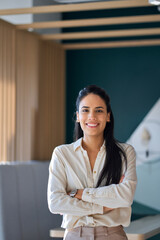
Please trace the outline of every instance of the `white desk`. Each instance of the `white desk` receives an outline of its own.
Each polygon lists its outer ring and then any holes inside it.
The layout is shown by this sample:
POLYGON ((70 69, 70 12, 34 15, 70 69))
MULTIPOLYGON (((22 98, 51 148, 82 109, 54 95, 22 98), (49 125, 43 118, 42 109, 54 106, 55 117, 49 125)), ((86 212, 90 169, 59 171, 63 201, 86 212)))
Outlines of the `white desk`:
MULTIPOLYGON (((144 240, 156 235, 160 233, 160 215, 153 215, 155 216, 150 216, 139 219, 131 222, 130 226, 124 229, 127 235, 128 239, 129 240, 144 240)), ((60 228, 55 228, 57 229, 50 230, 50 237, 54 238, 63 238, 64 234, 64 229, 60 228)))

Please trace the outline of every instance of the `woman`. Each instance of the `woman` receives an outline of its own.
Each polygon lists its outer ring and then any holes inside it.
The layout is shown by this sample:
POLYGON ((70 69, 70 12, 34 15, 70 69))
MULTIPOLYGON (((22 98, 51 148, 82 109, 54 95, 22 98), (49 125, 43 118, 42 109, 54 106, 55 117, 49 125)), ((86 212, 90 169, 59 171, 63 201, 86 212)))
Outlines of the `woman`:
POLYGON ((66 229, 64 239, 68 240, 90 239, 101 240, 105 239, 112 240, 128 239, 127 238, 122 226, 128 226, 130 222, 131 208, 137 180, 136 176, 135 157, 135 152, 132 146, 127 144, 116 141, 113 135, 114 125, 114 120, 110 104, 110 99, 104 90, 94 85, 90 85, 79 92, 76 104, 77 111, 76 112, 77 117, 75 125, 75 142, 57 147, 55 149, 53 153, 49 169, 48 196, 48 202, 49 208, 52 213, 63 215, 62 227, 66 229))

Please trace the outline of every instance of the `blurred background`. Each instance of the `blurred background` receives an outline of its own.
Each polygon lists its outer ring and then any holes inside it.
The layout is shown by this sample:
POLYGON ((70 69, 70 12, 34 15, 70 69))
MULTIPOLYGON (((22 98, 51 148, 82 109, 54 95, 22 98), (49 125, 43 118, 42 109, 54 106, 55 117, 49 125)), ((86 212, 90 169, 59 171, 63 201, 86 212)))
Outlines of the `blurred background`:
MULTIPOLYGON (((160 177, 159 173, 160 169, 160 77, 160 10, 159 6, 149 4, 148 1, 103 1, 113 3, 112 7, 102 7, 98 1, 84 1, 84 3, 75 1, 29 0, 25 1, 13 0, 0 1, 0 159, 1 165, 12 163, 35 161, 48 162, 51 158, 53 149, 60 144, 71 143, 73 139, 74 118, 76 97, 80 89, 90 84, 95 84, 105 89, 109 95, 115 120, 115 138, 122 142, 127 142, 133 145, 137 153, 137 166, 138 184, 133 205, 132 220, 146 216, 160 213, 160 194, 159 187, 160 177), (85 10, 71 10, 70 5, 89 3, 97 3, 94 9, 89 9, 91 5, 85 10), (90 20, 103 19, 103 24, 89 24, 90 20), (49 10, 55 6, 60 8, 64 4, 69 10, 49 10), (92 37, 85 35, 92 31, 92 37), (23 9, 14 12, 13 9, 23 9), (73 20, 71 24, 65 22, 73 20), (127 3, 121 6, 121 2, 127 3), (82 22, 76 24, 77 20, 82 22), (102 34, 97 35, 98 31, 102 34), (125 20, 121 22, 120 18, 125 20), (112 18, 116 19, 115 23, 112 18), (44 10, 46 6, 46 14, 44 10), (28 9, 25 13, 24 9, 28 9)), ((159 239, 155 237, 151 239, 159 239)))

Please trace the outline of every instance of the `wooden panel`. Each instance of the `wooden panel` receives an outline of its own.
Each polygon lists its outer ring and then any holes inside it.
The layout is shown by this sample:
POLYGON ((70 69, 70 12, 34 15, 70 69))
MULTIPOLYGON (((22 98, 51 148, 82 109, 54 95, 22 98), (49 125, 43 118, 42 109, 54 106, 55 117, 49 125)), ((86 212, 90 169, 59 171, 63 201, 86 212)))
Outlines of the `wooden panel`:
POLYGON ((0 161, 13 161, 15 156, 15 112, 16 108, 15 101, 16 87, 15 70, 14 66, 15 60, 15 29, 12 25, 0 20, 0 134, 0 161))
POLYGON ((31 160, 49 160, 51 156, 54 147, 65 142, 65 99, 64 68, 64 51, 60 44, 49 43, 45 41, 40 40, 35 34, 23 31, 18 31, 17 36, 17 121, 16 156, 16 160, 20 160, 24 161, 31 160))
POLYGON ((17 160, 21 161, 34 160, 47 160, 51 158, 51 153, 54 147, 65 142, 65 138, 65 61, 65 53, 60 44, 48 43, 45 41, 40 40, 39 36, 31 32, 17 30, 12 25, 0 20, 0 134, 0 161, 13 161, 17 160))
POLYGON ((160 45, 160 39, 151 40, 147 39, 149 40, 141 40, 127 41, 123 41, 107 42, 91 43, 73 44, 63 44, 63 48, 67 50, 82 49, 86 49, 103 48, 107 48, 124 47, 131 47, 148 46, 156 46, 160 45))
POLYGON ((39 61, 39 40, 37 36, 28 32, 22 31, 17 31, 17 39, 16 43, 17 55, 16 70, 17 76, 17 110, 16 127, 17 125, 16 134, 16 160, 25 161, 34 159, 34 155, 35 147, 34 145, 36 140, 35 136, 36 114, 38 110, 38 83, 39 77, 38 73, 39 61))
POLYGON ((123 30, 104 31, 85 32, 69 33, 52 34, 48 34, 42 35, 42 39, 51 40, 58 40, 75 39, 84 39, 95 38, 99 38, 118 37, 122 37, 135 36, 152 35, 156 35, 160 34, 160 28, 151 28, 149 29, 141 29, 123 30))
POLYGON ((120 1, 94 2, 90 3, 70 4, 59 5, 47 6, 43 6, 28 8, 16 9, 12 9, 0 10, 0 15, 6 15, 23 14, 32 13, 36 14, 40 13, 59 12, 67 12, 93 10, 107 9, 124 8, 136 7, 151 6, 148 2, 148 0, 124 0, 122 1, 118 0, 120 1))
POLYGON ((31 28, 35 29, 46 28, 58 28, 75 27, 94 26, 106 25, 119 24, 139 23, 152 22, 156 22, 160 21, 160 15, 146 15, 144 16, 133 16, 121 17, 103 18, 90 19, 74 20, 55 21, 45 22, 37 22, 29 24, 18 24, 16 25, 18 29, 27 29, 31 28))
POLYGON ((50 159, 54 147, 60 144, 64 143, 65 139, 65 53, 60 44, 53 43, 45 41, 41 41, 40 71, 39 74, 40 78, 39 93, 39 106, 38 119, 37 144, 38 144, 36 148, 38 149, 37 154, 37 158, 42 160, 45 159, 50 159))

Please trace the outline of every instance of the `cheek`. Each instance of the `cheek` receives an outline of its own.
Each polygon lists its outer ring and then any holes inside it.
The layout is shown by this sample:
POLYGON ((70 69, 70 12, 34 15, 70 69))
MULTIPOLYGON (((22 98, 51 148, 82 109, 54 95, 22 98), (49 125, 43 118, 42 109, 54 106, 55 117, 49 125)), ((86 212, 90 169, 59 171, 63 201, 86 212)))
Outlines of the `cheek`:
POLYGON ((87 117, 86 114, 79 114, 79 119, 81 122, 85 121, 87 117))
POLYGON ((101 119, 101 124, 103 125, 104 129, 107 123, 107 119, 106 118, 102 118, 104 119, 101 119))
POLYGON ((106 123, 107 121, 107 116, 102 116, 101 115, 100 120, 102 123, 106 123))
POLYGON ((82 130, 84 131, 86 125, 85 124, 84 120, 80 119, 79 123, 81 127, 82 130))
POLYGON ((83 118, 80 119, 80 124, 81 126, 85 126, 86 124, 85 123, 85 119, 83 118))
POLYGON ((105 127, 107 123, 106 121, 102 123, 103 128, 105 128, 105 127))

